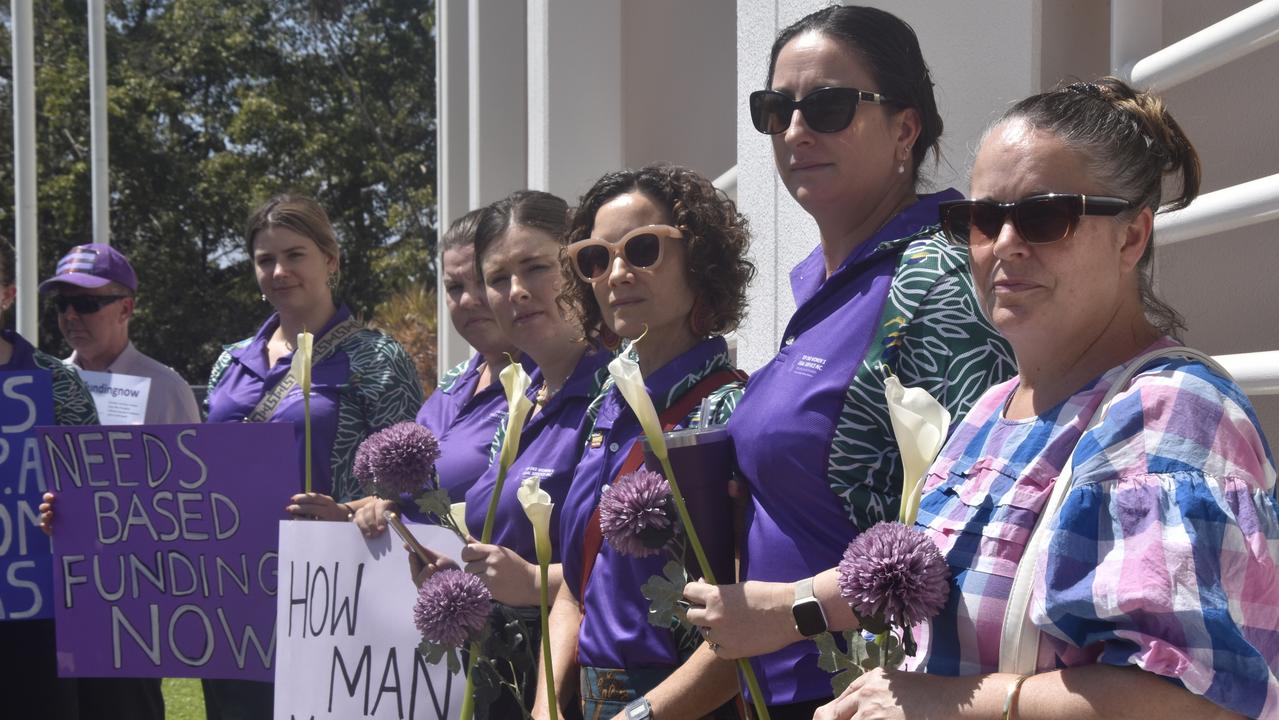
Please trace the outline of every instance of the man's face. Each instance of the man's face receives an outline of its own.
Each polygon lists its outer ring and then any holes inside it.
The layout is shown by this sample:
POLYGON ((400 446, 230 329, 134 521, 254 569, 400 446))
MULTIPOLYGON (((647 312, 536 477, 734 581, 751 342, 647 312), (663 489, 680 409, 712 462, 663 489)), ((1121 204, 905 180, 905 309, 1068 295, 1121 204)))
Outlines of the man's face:
POLYGON ((125 296, 121 288, 110 285, 100 288, 92 289, 63 284, 58 287, 53 298, 58 308, 58 322, 60 330, 70 346, 80 354, 95 356, 123 346, 127 341, 128 336, 127 323, 133 312, 134 298, 125 296))

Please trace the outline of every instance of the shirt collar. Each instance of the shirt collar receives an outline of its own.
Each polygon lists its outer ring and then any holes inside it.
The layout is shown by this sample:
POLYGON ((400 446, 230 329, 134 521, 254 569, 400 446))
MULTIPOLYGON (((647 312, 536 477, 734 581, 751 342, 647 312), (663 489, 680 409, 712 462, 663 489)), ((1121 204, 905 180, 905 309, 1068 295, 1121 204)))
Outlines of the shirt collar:
MULTIPOLYGON (((264 378, 270 370, 267 359, 266 346, 280 322, 278 313, 272 313, 247 345, 231 352, 242 364, 264 378)), ((324 337, 331 329, 351 316, 350 309, 343 303, 337 309, 333 316, 314 336, 317 341, 324 337)), ((291 358, 292 352, 280 359, 291 358)))
MULTIPOLYGON (((919 195, 916 202, 901 211, 851 253, 831 275, 832 279, 865 260, 881 253, 895 250, 924 232, 934 233, 939 223, 938 205, 946 200, 962 199, 963 195, 952 187, 940 192, 919 195)), ((790 272, 792 293, 797 305, 801 305, 815 294, 826 281, 824 258, 820 244, 790 272)))

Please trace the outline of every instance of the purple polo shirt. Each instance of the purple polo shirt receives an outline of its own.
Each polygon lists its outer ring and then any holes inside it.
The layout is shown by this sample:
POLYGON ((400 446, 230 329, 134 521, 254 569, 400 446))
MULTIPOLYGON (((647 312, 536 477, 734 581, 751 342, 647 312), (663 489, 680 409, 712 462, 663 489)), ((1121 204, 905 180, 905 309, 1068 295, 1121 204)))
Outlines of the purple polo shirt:
MULTIPOLYGON (((207 422, 243 422, 264 395, 277 385, 289 372, 293 354, 282 356, 273 367, 267 365, 267 343, 279 323, 278 313, 272 315, 248 344, 230 351, 231 361, 207 400, 209 410, 207 422)), ((350 365, 348 356, 340 349, 312 367, 312 389, 310 403, 312 434, 312 485, 315 492, 332 494, 330 459, 337 428, 340 395, 348 385, 350 365)), ((298 491, 304 487, 305 442, 303 398, 299 388, 293 388, 280 403, 268 422, 290 422, 294 426, 296 452, 299 464, 298 491)), ((315 336, 316 344, 334 326, 350 317, 350 311, 344 304, 315 336)))
POLYGON ((32 344, 14 330, 6 328, 0 331, 0 336, 12 346, 11 358, 7 363, 0 365, 0 371, 14 371, 14 372, 39 369, 35 363, 34 356, 35 349, 32 344))
MULTIPOLYGON (((489 468, 492 442, 506 411, 506 402, 503 389, 497 378, 484 389, 476 391, 483 369, 484 357, 477 353, 468 362, 464 370, 447 389, 438 389, 429 396, 416 416, 416 422, 434 433, 440 444, 440 457, 435 464, 441 488, 448 490, 454 501, 461 501, 471 486, 489 468)), ((532 373, 537 367, 526 355, 520 360, 527 372, 532 373)))
MULTIPOLYGON (((881 243, 908 236, 937 221, 937 202, 961 196, 954 190, 923 196, 859 246, 828 279, 820 246, 791 271, 792 292, 798 306, 783 335, 784 341, 774 359, 753 374, 729 424, 740 472, 749 484, 751 501, 746 513, 747 538, 740 565, 742 580, 793 582, 836 566, 850 540, 860 532, 832 491, 827 472, 834 435, 846 393, 874 338, 902 248, 877 249, 881 243)), ((817 668, 817 651, 809 640, 751 660, 768 704, 785 704, 831 696, 830 674, 817 668)))
MULTIPOLYGON (((508 472, 496 512, 492 542, 513 550, 528 562, 536 562, 532 527, 515 493, 525 478, 540 477, 541 486, 551 497, 555 505, 551 516, 550 538, 558 538, 562 506, 583 451, 590 426, 587 410, 597 396, 607 372, 606 367, 613 355, 605 351, 592 352, 588 350, 582 357, 560 391, 555 394, 541 411, 527 421, 521 435, 520 449, 508 472)), ((482 529, 497 477, 498 463, 494 462, 466 493, 466 522, 471 532, 478 537, 482 529)), ((552 562, 560 562, 560 544, 553 542, 552 562)), ((529 398, 534 399, 538 385, 529 388, 529 398)))
MULTIPOLYGON (((581 604, 583 615, 578 641, 578 659, 582 666, 631 669, 678 666, 680 661, 671 631, 651 625, 648 620, 649 601, 639 590, 651 576, 662 574, 662 568, 671 558, 665 553, 640 559, 619 554, 605 540, 595 561, 585 598, 581 598, 581 578, 586 527, 598 503, 604 485, 612 484, 633 446, 644 435, 638 420, 614 385, 603 398, 592 432, 592 440, 580 462, 564 507, 561 540, 565 583, 581 604), (593 438, 603 438, 597 447, 593 438)), ((708 338, 645 378, 645 385, 659 412, 679 399, 670 397, 671 391, 694 373, 704 377, 708 364, 722 358, 711 371, 730 368, 726 343, 722 337, 708 338)))

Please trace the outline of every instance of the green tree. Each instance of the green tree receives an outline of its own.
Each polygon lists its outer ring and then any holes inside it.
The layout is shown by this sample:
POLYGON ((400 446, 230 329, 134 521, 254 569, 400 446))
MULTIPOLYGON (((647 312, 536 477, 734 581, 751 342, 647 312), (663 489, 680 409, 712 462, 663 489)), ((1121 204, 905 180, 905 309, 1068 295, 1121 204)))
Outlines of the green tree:
MULTIPOLYGON (((244 219, 256 204, 284 190, 313 195, 327 208, 344 248, 339 296, 365 317, 396 293, 433 285, 435 142, 433 2, 418 0, 108 0, 107 34, 112 242, 130 257, 141 276, 140 307, 131 331, 138 348, 174 366, 190 381, 201 383, 222 345, 250 335, 271 311, 261 302, 241 234, 244 219)), ((86 3, 81 0, 53 0, 35 3, 40 270, 45 277, 68 246, 91 241, 86 3)), ((0 143, 0 232, 13 233, 13 167, 11 142, 0 143)), ((12 138, 12 68, 9 53, 0 54, 0 134, 12 138)), ((64 352, 52 311, 44 310, 39 343, 45 350, 64 352)), ((8 5, 0 11, 0 42, 9 45, 8 5)))

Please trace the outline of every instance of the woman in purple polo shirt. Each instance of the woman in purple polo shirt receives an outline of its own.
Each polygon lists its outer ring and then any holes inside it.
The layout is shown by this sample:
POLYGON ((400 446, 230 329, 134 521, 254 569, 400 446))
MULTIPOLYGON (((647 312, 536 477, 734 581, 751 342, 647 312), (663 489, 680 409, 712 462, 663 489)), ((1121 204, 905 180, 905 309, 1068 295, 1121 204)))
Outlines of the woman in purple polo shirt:
MULTIPOLYGON (((313 493, 302 493, 302 476, 298 477, 298 493, 287 499, 286 511, 298 517, 341 521, 352 519, 355 509, 368 502, 352 472, 356 449, 367 435, 401 421, 411 421, 422 402, 422 393, 414 365, 401 346, 386 334, 364 328, 333 296, 339 270, 340 248, 324 208, 309 198, 285 195, 270 200, 250 215, 245 237, 263 299, 276 310, 254 336, 227 347, 213 367, 207 396, 208 422, 285 422, 294 425, 299 468, 304 460, 304 401, 289 372, 297 335, 305 329, 314 333, 311 397, 313 493)), ((205 694, 210 718, 269 717, 272 706, 272 685, 247 681, 205 680, 205 694)))
MULTIPOLYGON (((492 622, 495 633, 509 633, 511 622, 523 628, 514 652, 527 653, 530 668, 536 666, 540 639, 539 580, 532 528, 515 493, 526 478, 537 477, 556 505, 551 520, 551 537, 557 537, 562 505, 583 450, 590 425, 586 410, 599 394, 612 354, 589 347, 578 326, 565 315, 558 300, 564 281, 559 260, 568 217, 566 201, 543 191, 519 191, 485 208, 475 229, 475 268, 486 289, 488 303, 504 336, 537 365, 528 394, 535 406, 522 431, 519 448, 497 503, 492 543, 470 543, 460 553, 466 570, 483 578, 496 600, 492 622)), ((498 467, 495 462, 466 492, 466 521, 473 533, 480 531, 496 485, 498 467)), ((535 672, 518 679, 526 694, 519 703, 499 687, 489 717, 519 717, 532 702, 535 672)), ((560 556, 557 546, 549 576, 549 594, 554 597, 561 583, 560 556)), ((423 581, 440 562, 422 572, 416 558, 410 554, 417 580, 423 581)), ((494 454, 504 436, 494 438, 494 454)), ((481 674, 476 683, 492 680, 481 674)))
POLYGON ((897 514, 903 468, 884 400, 884 380, 890 371, 906 386, 926 389, 960 419, 983 390, 1015 372, 1009 349, 977 310, 964 249, 948 245, 937 229, 938 203, 961 197, 956 190, 917 195, 919 169, 930 149, 935 150, 943 125, 914 30, 893 15, 870 7, 836 6, 817 11, 783 30, 773 45, 766 89, 751 94, 750 107, 756 129, 771 136, 778 174, 794 198, 817 222, 821 244, 790 273, 796 306, 776 358, 754 374, 730 424, 739 466, 750 490, 746 542, 740 568, 745 584, 715 588, 700 582, 687 587, 691 621, 711 628, 707 639, 735 657, 758 655, 752 661, 773 718, 809 717, 831 694, 829 674, 817 667, 817 647, 806 638, 826 629, 808 580, 838 563, 846 545, 859 531, 897 514))
MULTIPOLYGON (((451 324, 477 353, 448 371, 417 414, 416 421, 434 433, 440 445, 440 455, 435 465, 440 487, 448 491, 453 501, 462 501, 468 489, 488 468, 493 458, 492 443, 506 409, 506 401, 498 375, 511 358, 521 359, 530 373, 535 367, 506 337, 489 307, 485 289, 475 271, 474 237, 483 209, 476 209, 454 221, 439 241, 446 303, 451 324)), ((359 509, 354 520, 370 537, 386 530, 383 513, 398 503, 378 499, 359 509)), ((398 504, 401 514, 424 522, 419 509, 407 496, 398 504)))
MULTIPOLYGON (((657 412, 691 403, 691 411, 673 423, 680 428, 724 424, 740 396, 743 376, 735 371, 723 335, 737 326, 745 312, 747 287, 756 270, 746 257, 750 240, 745 219, 726 196, 698 174, 678 166, 653 166, 605 175, 583 196, 569 231, 566 258, 574 277, 565 295, 582 313, 584 334, 591 339, 610 337, 634 341, 627 350, 638 362, 657 412)), ((564 509, 558 545, 563 557, 564 581, 552 611, 551 628, 558 700, 569 705, 579 688, 585 718, 611 718, 626 709, 629 717, 704 717, 737 717, 732 706, 720 708, 738 692, 733 665, 708 654, 676 671, 702 639, 697 633, 655 627, 648 622, 648 601, 639 590, 651 576, 660 575, 669 558, 664 553, 640 559, 621 554, 599 538, 596 510, 603 487, 616 481, 642 434, 639 422, 611 380, 595 408, 591 439, 575 474, 564 509)), ((541 696, 534 717, 544 717, 546 698, 541 696)))

